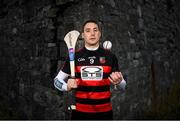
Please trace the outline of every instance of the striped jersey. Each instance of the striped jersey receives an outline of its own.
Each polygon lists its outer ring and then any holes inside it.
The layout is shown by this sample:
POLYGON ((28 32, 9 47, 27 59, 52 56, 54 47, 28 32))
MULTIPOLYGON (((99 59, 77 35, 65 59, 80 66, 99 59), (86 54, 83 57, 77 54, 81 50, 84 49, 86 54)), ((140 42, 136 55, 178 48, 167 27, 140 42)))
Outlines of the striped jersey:
MULTIPOLYGON (((110 99, 111 95, 110 88, 110 81, 108 78, 112 71, 119 71, 118 65, 118 61, 115 55, 109 51, 104 49, 103 50, 100 46, 97 50, 92 51, 88 50, 84 47, 75 53, 75 76, 78 81, 78 88, 77 88, 75 93, 76 101, 76 110, 80 112, 89 113, 96 113, 107 112, 112 110, 112 107, 110 99)), ((70 71, 69 60, 67 60, 64 65, 62 69, 62 71, 70 75, 70 71)))

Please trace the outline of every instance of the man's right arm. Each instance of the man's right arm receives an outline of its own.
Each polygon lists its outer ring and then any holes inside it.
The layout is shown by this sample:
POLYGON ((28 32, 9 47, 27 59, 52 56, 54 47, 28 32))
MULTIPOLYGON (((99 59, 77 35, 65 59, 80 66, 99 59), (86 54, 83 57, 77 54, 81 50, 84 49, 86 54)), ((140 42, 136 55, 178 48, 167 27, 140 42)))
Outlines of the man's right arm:
POLYGON ((64 81, 68 78, 69 74, 66 73, 61 70, 58 74, 54 79, 54 84, 55 88, 56 88, 61 91, 67 91, 68 90, 67 87, 67 83, 64 81))

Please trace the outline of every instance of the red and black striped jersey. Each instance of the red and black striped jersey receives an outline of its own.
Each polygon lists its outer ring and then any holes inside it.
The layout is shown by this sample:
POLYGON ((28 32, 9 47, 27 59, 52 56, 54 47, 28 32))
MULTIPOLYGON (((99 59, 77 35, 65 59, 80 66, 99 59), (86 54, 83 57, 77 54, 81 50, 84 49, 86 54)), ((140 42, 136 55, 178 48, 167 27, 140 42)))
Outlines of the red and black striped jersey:
MULTIPOLYGON (((110 89, 110 81, 108 78, 112 71, 119 71, 118 65, 118 61, 115 55, 109 51, 101 48, 100 47, 96 50, 94 51, 87 50, 85 47, 75 53, 75 76, 77 80, 78 78, 78 87, 75 94, 76 100, 76 110, 82 112, 92 113, 99 112, 104 112, 111 111, 112 109, 110 98, 111 94, 110 89)), ((69 62, 68 59, 65 63, 64 68, 63 66, 62 71, 68 74, 70 74, 70 69, 69 62)))

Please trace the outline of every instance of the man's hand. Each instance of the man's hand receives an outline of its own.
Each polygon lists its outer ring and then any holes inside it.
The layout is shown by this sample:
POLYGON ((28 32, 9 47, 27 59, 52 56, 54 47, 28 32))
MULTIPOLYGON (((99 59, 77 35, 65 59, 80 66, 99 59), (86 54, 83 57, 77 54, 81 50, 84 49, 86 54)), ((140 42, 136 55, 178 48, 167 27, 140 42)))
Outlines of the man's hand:
POLYGON ((123 79, 122 73, 120 72, 113 72, 109 75, 111 76, 107 78, 111 81, 112 84, 116 85, 120 83, 123 79))
POLYGON ((73 88, 77 88, 77 80, 75 79, 68 79, 67 86, 67 91, 69 91, 73 88))

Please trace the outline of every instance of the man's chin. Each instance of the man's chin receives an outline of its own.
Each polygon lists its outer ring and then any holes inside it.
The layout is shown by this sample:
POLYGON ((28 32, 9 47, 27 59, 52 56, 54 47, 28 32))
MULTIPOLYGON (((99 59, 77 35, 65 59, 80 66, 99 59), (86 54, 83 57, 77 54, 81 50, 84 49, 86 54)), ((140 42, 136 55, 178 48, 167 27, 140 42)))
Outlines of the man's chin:
POLYGON ((98 46, 100 44, 96 43, 87 43, 88 46, 98 46))

